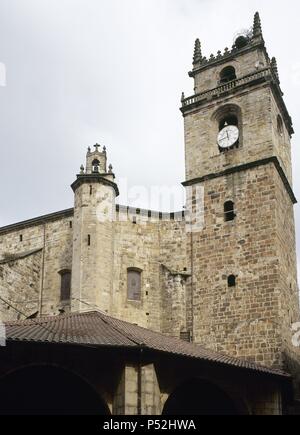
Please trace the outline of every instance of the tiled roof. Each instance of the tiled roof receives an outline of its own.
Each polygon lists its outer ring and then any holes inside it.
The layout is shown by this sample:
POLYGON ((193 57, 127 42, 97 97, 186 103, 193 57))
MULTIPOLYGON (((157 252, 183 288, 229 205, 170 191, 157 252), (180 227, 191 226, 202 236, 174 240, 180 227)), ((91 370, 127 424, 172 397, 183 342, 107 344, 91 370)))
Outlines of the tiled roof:
POLYGON ((269 368, 240 359, 227 356, 207 349, 202 346, 164 335, 111 317, 99 312, 94 311, 83 313, 73 313, 52 317, 47 317, 15 322, 6 322, 6 337, 8 342, 28 342, 62 344, 88 345, 96 347, 119 347, 135 349, 142 347, 149 350, 180 356, 238 368, 273 376, 290 377, 287 373, 280 370, 269 368))

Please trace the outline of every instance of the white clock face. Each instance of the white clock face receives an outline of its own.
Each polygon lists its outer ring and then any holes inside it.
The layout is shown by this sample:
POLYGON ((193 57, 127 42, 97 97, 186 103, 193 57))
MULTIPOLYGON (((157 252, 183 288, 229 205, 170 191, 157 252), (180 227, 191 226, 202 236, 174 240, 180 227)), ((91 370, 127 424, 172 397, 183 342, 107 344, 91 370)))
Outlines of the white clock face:
POLYGON ((220 132, 218 136, 218 144, 220 148, 225 149, 226 149, 232 146, 238 141, 239 137, 239 131, 237 127, 235 126, 230 125, 223 128, 220 132))

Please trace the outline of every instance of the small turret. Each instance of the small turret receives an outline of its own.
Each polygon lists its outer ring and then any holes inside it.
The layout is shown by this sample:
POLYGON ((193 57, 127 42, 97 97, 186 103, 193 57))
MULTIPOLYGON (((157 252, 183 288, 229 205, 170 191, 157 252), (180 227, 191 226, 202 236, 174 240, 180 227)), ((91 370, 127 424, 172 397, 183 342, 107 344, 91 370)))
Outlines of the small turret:
POLYGON ((72 289, 72 311, 82 311, 96 309, 111 314, 113 265, 113 248, 114 226, 116 206, 115 200, 119 193, 112 166, 107 169, 107 159, 106 148, 96 144, 93 151, 89 146, 86 156, 86 167, 82 165, 75 181, 72 185, 75 197, 73 229, 72 289))
POLYGON ((94 145, 95 151, 92 152, 90 147, 89 146, 86 158, 86 173, 89 174, 96 173, 103 174, 107 173, 107 161, 106 150, 105 146, 101 152, 101 146, 97 143, 94 145))

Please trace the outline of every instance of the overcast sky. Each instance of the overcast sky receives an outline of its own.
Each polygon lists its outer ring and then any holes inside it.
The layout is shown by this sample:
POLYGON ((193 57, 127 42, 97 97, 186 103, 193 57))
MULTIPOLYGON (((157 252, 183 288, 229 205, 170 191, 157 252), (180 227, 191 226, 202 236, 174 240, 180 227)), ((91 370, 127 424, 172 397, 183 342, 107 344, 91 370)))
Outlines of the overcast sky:
MULTIPOLYGON (((300 112, 297 106, 300 94, 300 52, 299 48, 300 4, 297 0, 278 1, 262 0, 123 0, 0 0, 0 62, 6 65, 6 86, 0 86, 0 137, 1 143, 0 226, 73 206, 73 194, 69 187, 85 158, 86 147, 97 142, 107 146, 109 159, 118 178, 127 178, 128 186, 143 185, 149 187, 154 185, 177 186, 184 180, 183 120, 179 111, 181 91, 188 96, 193 94, 193 82, 187 74, 191 67, 195 37, 201 38, 204 56, 232 46, 234 34, 252 25, 254 12, 259 9, 269 55, 277 57, 281 82, 287 106, 293 118, 296 132, 293 143, 294 188, 296 195, 300 199, 300 151, 297 145, 300 132, 300 112)), ((300 245, 300 208, 296 205, 296 219, 300 245)), ((125 195, 121 195, 120 202, 127 203, 125 195)), ((182 205, 179 199, 176 207, 180 209, 182 205)), ((139 205, 147 207, 146 200, 139 205)))

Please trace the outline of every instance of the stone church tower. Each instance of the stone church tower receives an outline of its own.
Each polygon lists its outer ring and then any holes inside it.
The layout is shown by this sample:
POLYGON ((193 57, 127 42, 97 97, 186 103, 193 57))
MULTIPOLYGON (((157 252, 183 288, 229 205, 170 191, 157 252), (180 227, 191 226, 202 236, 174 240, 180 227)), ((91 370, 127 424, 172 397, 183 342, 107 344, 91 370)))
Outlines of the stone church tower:
MULTIPOLYGON (((294 206, 296 199, 293 192, 291 154, 292 122, 283 99, 276 59, 269 57, 263 37, 260 19, 256 12, 252 29, 237 37, 232 47, 207 58, 203 56, 200 41, 196 40, 193 67, 189 74, 194 80, 194 95, 187 98, 182 94, 182 111, 185 128, 185 151, 187 203, 185 211, 165 213, 158 211, 138 209, 115 203, 119 192, 111 165, 107 165, 106 148, 96 144, 93 149, 88 148, 85 164, 71 186, 74 193, 74 207, 0 228, 0 321, 42 321, 57 322, 59 332, 68 318, 76 340, 90 339, 109 330, 108 342, 117 336, 117 346, 134 342, 144 351, 145 340, 151 336, 151 346, 160 352, 169 349, 168 341, 175 343, 172 352, 193 357, 199 349, 184 342, 190 341, 203 346, 206 363, 216 360, 221 369, 213 383, 220 377, 221 385, 228 380, 222 365, 237 356, 233 366, 238 369, 252 366, 259 372, 267 370, 247 362, 254 362, 267 367, 271 374, 278 373, 278 368, 292 374, 295 390, 300 392, 300 355, 295 343, 293 325, 300 321, 296 260, 294 206), (211 350, 220 352, 217 358, 211 350), (141 334, 135 339, 134 330, 141 334)), ((175 382, 184 381, 191 368, 183 369, 172 359, 157 378, 155 371, 162 361, 144 370, 141 366, 140 352, 138 367, 126 367, 122 375, 113 375, 107 399, 113 408, 114 399, 123 407, 123 391, 135 412, 141 412, 141 379, 145 375, 145 394, 159 410, 163 391, 165 401, 172 391, 175 382), (164 384, 169 378, 172 387, 160 390, 159 379, 164 384), (117 377, 121 378, 119 390, 113 392, 117 377)), ((233 382, 228 391, 234 391, 239 383, 244 395, 249 385, 254 414, 263 411, 281 411, 281 397, 277 391, 267 399, 270 389, 259 391, 262 384, 252 385, 252 379, 236 378, 231 366, 233 382)), ((101 370, 94 360, 97 372, 108 379, 114 364, 107 364, 107 372, 101 370)), ((207 364, 194 376, 205 375, 207 364)))
POLYGON ((72 283, 71 287, 72 299, 72 311, 85 311, 92 308, 97 307, 104 312, 111 314, 113 270, 113 224, 115 220, 115 198, 119 194, 117 186, 114 181, 115 176, 112 172, 112 165, 107 171, 107 159, 105 147, 99 152, 100 145, 96 144, 94 153, 89 147, 86 159, 86 168, 81 167, 81 172, 72 186, 75 196, 74 202, 73 239, 72 283))
POLYGON ((299 320, 299 309, 296 264, 295 231, 293 206, 296 202, 292 188, 291 149, 292 122, 284 102, 275 58, 270 59, 265 46, 259 16, 256 12, 252 31, 237 38, 232 48, 209 58, 203 58, 200 41, 196 40, 193 69, 189 74, 195 81, 195 94, 189 98, 182 97, 182 110, 185 126, 186 187, 204 189, 204 224, 202 230, 192 232, 187 244, 192 267, 193 333, 195 342, 234 356, 245 358, 269 366, 293 365, 296 359, 292 341, 291 325, 299 320))

